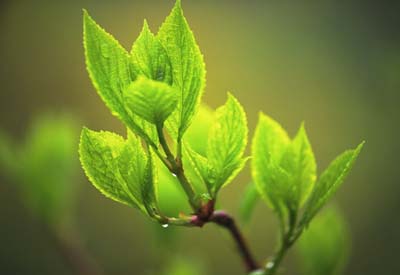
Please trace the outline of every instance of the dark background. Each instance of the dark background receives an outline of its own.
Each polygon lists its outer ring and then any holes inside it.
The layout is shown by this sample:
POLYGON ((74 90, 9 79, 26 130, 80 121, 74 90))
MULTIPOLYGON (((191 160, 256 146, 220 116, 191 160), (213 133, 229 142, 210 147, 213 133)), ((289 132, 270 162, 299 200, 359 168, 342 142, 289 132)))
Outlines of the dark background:
MULTIPOLYGON (((349 223, 353 239, 351 259, 345 274, 380 274, 391 275, 400 274, 399 253, 400 237, 399 230, 400 190, 398 177, 400 73, 400 4, 382 1, 353 3, 322 1, 313 4, 303 1, 199 1, 183 0, 183 8, 204 55, 207 68, 207 84, 204 101, 215 108, 225 101, 227 91, 232 91, 246 108, 252 135, 259 109, 274 117, 293 135, 301 121, 305 122, 317 159, 320 171, 338 154, 365 139, 367 143, 353 171, 335 198, 349 223)), ((94 19, 129 49, 138 34, 144 18, 148 19, 151 28, 155 31, 173 6, 173 1, 3 1, 0 5, 0 127, 20 139, 33 115, 49 110, 72 112, 85 125, 93 129, 124 131, 121 123, 111 115, 94 91, 85 69, 82 42, 82 8, 88 9, 94 19)), ((191 230, 179 229, 180 238, 175 245, 158 241, 150 222, 138 212, 105 198, 81 175, 79 184, 81 188, 76 208, 76 228, 80 232, 83 243, 109 274, 145 274, 159 270, 168 260, 167 254, 184 254, 205 265, 211 274, 242 274, 242 266, 228 237, 214 226, 191 230)), ((0 274, 70 274, 38 225, 21 203, 13 183, 0 177, 0 274)), ((273 252, 276 235, 276 219, 265 206, 259 205, 250 226, 245 229, 250 243, 260 260, 273 252)), ((236 214, 239 199, 249 176, 248 166, 236 181, 222 192, 221 206, 236 214)), ((285 264, 296 275, 295 256, 292 252, 285 264)))

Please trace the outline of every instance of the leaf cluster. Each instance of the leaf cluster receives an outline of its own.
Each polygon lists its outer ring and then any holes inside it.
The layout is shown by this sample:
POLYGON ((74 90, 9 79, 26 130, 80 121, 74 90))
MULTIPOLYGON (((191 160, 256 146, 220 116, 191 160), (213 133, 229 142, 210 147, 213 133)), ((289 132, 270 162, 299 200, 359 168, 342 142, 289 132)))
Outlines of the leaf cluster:
MULTIPOLYGON (((119 42, 102 28, 84 10, 84 44, 87 69, 95 89, 108 108, 127 128, 126 137, 105 131, 82 130, 79 149, 81 164, 92 184, 106 196, 116 201, 136 208, 149 217, 163 224, 199 226, 211 221, 219 191, 233 180, 243 168, 249 158, 245 156, 248 133, 246 113, 237 98, 228 92, 226 102, 214 111, 200 104, 205 85, 205 67, 202 55, 182 10, 180 0, 176 0, 175 6, 162 24, 157 33, 153 33, 145 20, 142 30, 129 52, 122 47, 119 42), (186 215, 188 210, 180 205, 180 200, 175 198, 177 193, 184 194, 193 212, 186 215)), ((273 274, 286 251, 299 237, 319 211, 334 194, 349 173, 362 148, 364 143, 338 156, 318 177, 315 157, 303 123, 294 138, 290 137, 280 124, 261 112, 251 146, 251 159, 252 183, 248 188, 242 208, 243 216, 249 216, 259 196, 279 217, 281 232, 281 248, 270 270, 260 270, 261 274, 273 274)), ((229 216, 221 225, 232 229, 235 235, 237 231, 229 216)))
POLYGON ((202 55, 182 11, 180 1, 177 2, 156 35, 151 32, 146 21, 139 36, 133 44, 131 51, 127 52, 114 38, 103 29, 84 10, 84 43, 87 68, 94 87, 112 113, 126 125, 128 134, 126 138, 110 132, 94 131, 84 128, 82 132, 79 152, 82 165, 88 177, 95 187, 108 197, 117 201, 137 208, 151 217, 161 222, 165 222, 166 218, 159 209, 158 192, 158 178, 170 178, 171 174, 176 176, 195 211, 208 200, 215 199, 220 188, 230 183, 244 166, 246 160, 243 156, 247 141, 247 120, 243 108, 235 97, 229 93, 226 103, 216 110, 212 123, 205 139, 208 140, 204 146, 200 146, 193 142, 197 135, 185 135, 198 111, 205 84, 205 68, 202 55))

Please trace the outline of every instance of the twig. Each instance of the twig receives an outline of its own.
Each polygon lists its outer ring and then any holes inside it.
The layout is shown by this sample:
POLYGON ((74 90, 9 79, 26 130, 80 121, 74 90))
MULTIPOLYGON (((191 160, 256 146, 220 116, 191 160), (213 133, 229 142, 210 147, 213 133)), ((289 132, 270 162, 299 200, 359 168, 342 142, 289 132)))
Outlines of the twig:
POLYGON ((259 267, 256 261, 250 251, 244 238, 236 224, 234 220, 230 215, 223 211, 215 211, 210 218, 210 221, 219 225, 227 229, 231 233, 232 237, 236 243, 238 251, 243 259, 245 265, 248 272, 254 271, 260 268, 259 267))

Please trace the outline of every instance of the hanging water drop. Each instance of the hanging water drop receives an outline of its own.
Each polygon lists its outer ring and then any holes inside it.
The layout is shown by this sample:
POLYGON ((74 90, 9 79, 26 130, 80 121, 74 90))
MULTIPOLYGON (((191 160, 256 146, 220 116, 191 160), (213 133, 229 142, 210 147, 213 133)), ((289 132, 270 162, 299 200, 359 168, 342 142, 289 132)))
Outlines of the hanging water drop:
POLYGON ((170 225, 166 224, 163 224, 161 226, 164 228, 166 228, 170 225))
POLYGON ((178 176, 174 173, 170 173, 172 174, 172 176, 176 177, 178 176))

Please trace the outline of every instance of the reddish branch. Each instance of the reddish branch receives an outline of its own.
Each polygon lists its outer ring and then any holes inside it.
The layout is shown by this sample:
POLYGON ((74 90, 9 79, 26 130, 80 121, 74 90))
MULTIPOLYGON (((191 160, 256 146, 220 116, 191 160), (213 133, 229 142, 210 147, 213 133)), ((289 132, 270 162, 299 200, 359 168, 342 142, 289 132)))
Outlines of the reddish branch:
POLYGON ((216 224, 228 230, 235 242, 238 250, 242 258, 247 271, 249 272, 257 270, 260 268, 258 264, 250 251, 250 250, 234 219, 234 218, 224 211, 214 211, 214 201, 210 201, 204 205, 192 219, 191 224, 195 226, 202 227, 205 223, 211 222, 216 224))

